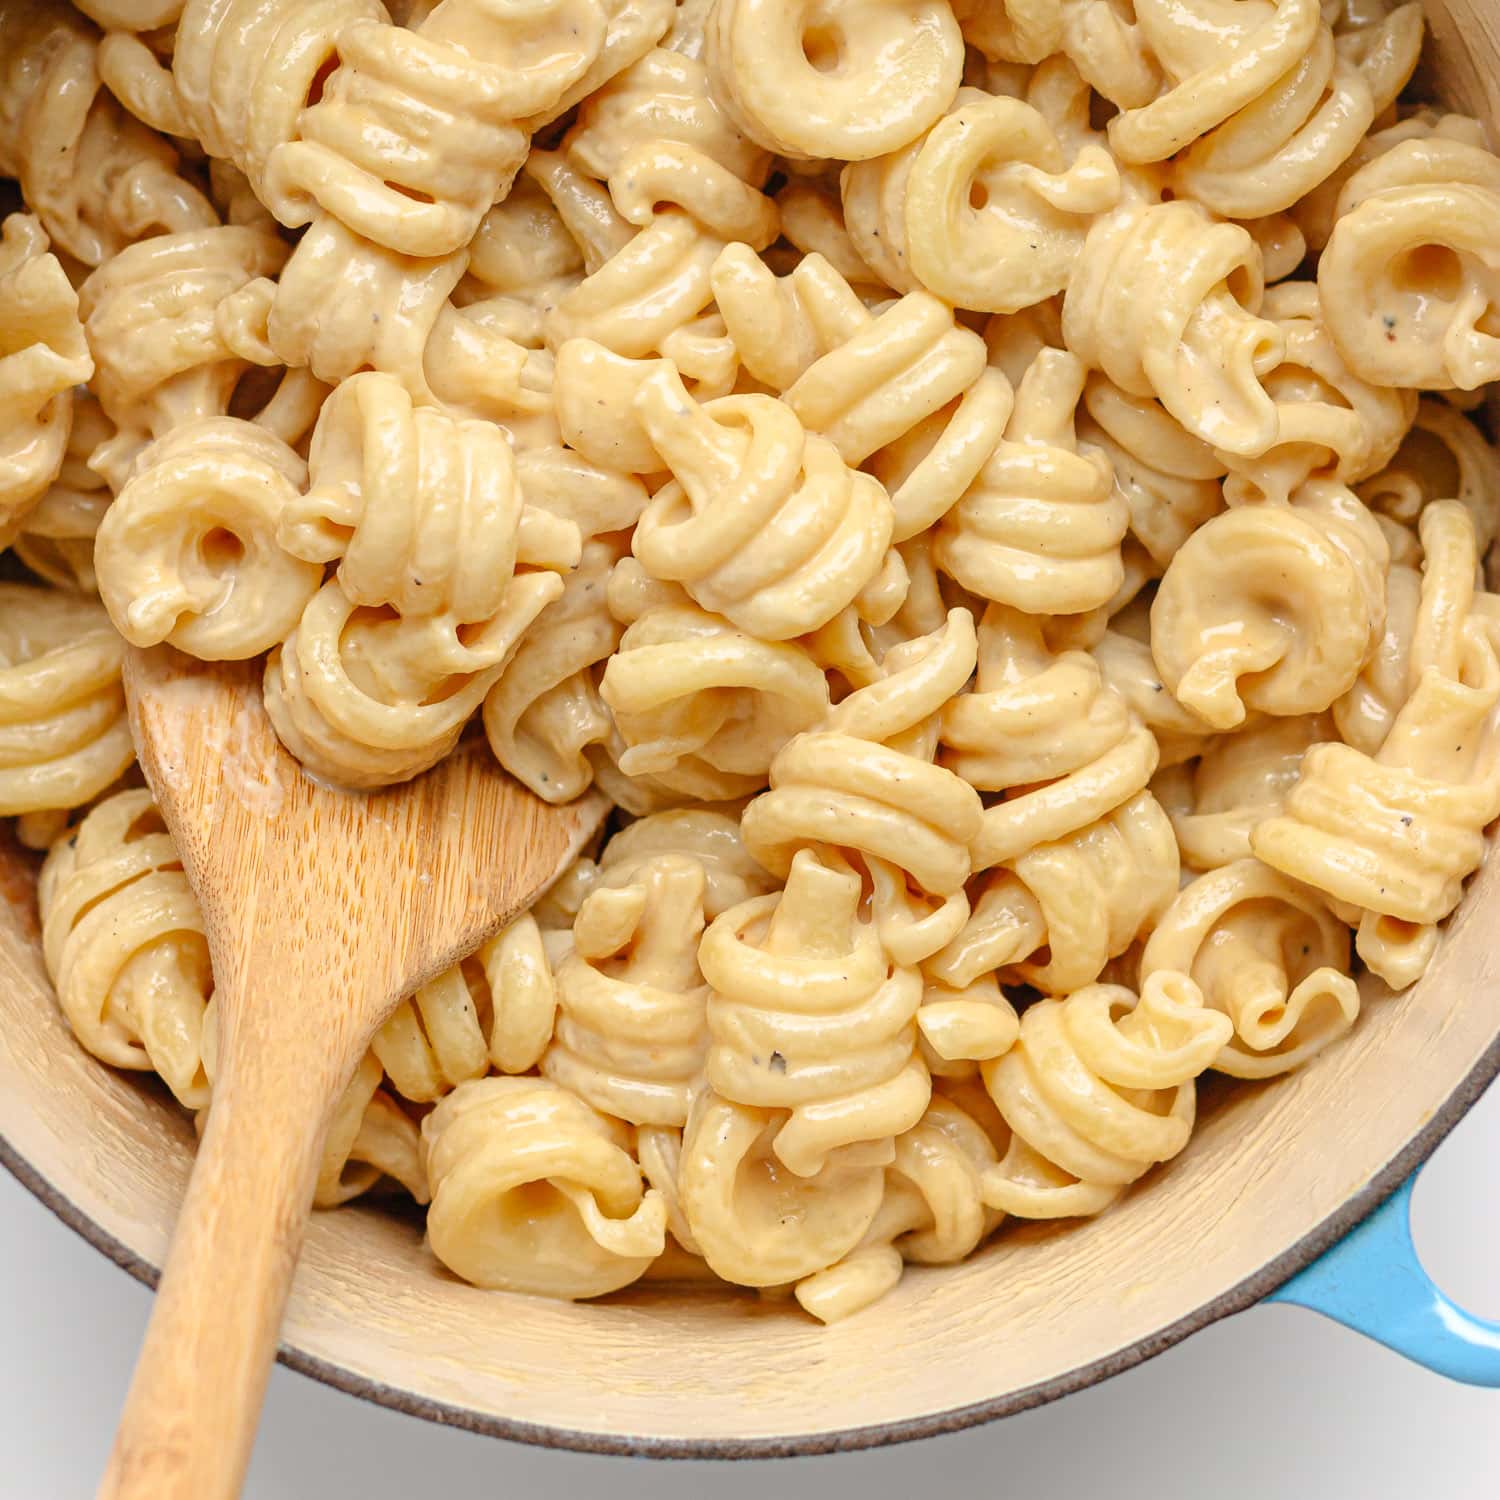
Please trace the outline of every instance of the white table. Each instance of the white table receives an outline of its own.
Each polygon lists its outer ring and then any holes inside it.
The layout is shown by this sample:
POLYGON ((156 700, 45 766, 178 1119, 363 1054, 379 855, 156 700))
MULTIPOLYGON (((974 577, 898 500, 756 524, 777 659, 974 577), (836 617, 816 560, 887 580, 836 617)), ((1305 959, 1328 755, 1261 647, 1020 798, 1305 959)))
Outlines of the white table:
MULTIPOLYGON (((1500 1495, 1500 1394, 1463 1388, 1432 1376, 1310 1314, 1278 1306, 1222 1322, 1135 1371, 1038 1411, 953 1437, 875 1452, 763 1465, 655 1464, 542 1452, 441 1429, 355 1401, 278 1367, 249 1484, 250 1500, 460 1500, 606 1496, 610 1500, 682 1500, 702 1496, 880 1500, 932 1493, 984 1500, 1472 1500, 1500 1495)), ((148 1294, 59 1223, 0 1171, 0 1496, 5 1500, 67 1500, 92 1494, 149 1305, 148 1294)), ((1500 1317, 1500 1091, 1497 1086, 1438 1152, 1415 1195, 1417 1247, 1446 1290, 1476 1312, 1500 1317)))

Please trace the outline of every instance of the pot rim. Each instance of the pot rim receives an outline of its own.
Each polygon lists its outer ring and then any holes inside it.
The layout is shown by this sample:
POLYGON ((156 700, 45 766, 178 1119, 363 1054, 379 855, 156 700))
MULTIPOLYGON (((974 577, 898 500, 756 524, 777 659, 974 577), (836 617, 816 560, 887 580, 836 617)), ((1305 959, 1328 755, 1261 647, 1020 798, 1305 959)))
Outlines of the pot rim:
MULTIPOLYGON (((727 1460, 801 1457, 869 1449, 954 1433, 1040 1406, 1137 1366, 1211 1324, 1254 1305, 1334 1245, 1393 1193, 1436 1149, 1500 1073, 1499 1032, 1473 1066, 1419 1131, 1364 1185, 1307 1234, 1239 1283, 1154 1333, 1104 1357, 1043 1381, 976 1402, 903 1420, 783 1437, 654 1438, 602 1433, 515 1420, 418 1395, 283 1343, 277 1360, 292 1369, 354 1397, 443 1426, 547 1449, 611 1456, 683 1460, 727 1460)), ((160 1270, 109 1233, 24 1158, 0 1132, 0 1164, 71 1229, 135 1279, 155 1290, 160 1270)))

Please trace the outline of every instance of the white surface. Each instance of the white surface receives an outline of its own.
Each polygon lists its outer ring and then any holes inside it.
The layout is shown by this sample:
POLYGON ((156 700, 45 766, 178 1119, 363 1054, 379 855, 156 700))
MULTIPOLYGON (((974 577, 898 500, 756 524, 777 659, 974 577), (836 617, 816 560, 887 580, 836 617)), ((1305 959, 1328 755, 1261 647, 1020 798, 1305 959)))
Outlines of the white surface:
MULTIPOLYGON (((1313 1315, 1277 1306, 1220 1323, 1137 1370, 1048 1407, 976 1431, 895 1449, 764 1465, 661 1464, 548 1453, 448 1431, 355 1401, 278 1367, 248 1491, 251 1500, 379 1500, 610 1496, 610 1500, 683 1500, 695 1496, 881 1499, 919 1495, 924 1484, 987 1500, 1226 1500, 1315 1497, 1319 1500, 1491 1500, 1500 1490, 1500 1393, 1467 1389, 1439 1379, 1313 1315)), ((149 1295, 59 1223, 0 1171, 0 1495, 6 1500, 62 1500, 92 1494, 149 1305, 149 1295)), ((1500 1098, 1498 1087, 1467 1118, 1430 1164, 1415 1197, 1417 1247, 1445 1289, 1475 1312, 1500 1315, 1500 1098)))

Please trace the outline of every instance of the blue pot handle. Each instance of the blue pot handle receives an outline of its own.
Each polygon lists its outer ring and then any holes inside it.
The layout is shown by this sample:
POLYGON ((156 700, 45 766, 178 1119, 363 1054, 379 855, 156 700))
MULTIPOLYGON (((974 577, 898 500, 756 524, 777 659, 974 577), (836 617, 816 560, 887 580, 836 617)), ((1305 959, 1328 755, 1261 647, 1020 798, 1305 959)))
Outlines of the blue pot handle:
POLYGON ((1306 1307, 1364 1334, 1433 1371, 1467 1384, 1500 1388, 1500 1323, 1472 1316, 1449 1300, 1428 1277, 1417 1256, 1410 1231, 1410 1204, 1416 1173, 1345 1237, 1266 1299, 1306 1307))

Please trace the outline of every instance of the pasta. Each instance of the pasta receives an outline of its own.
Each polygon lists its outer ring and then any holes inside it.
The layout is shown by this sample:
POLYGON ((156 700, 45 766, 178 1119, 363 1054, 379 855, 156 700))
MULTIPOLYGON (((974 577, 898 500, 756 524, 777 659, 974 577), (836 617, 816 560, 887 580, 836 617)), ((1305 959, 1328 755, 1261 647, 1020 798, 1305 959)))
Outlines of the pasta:
POLYGON ((78 315, 77 297, 55 257, 47 253, 48 240, 35 219, 13 214, 0 226, 0 326, 5 330, 0 345, 0 422, 0 545, 8 545, 23 527, 31 511, 62 465, 70 430, 73 388, 94 372, 78 315))
POLYGON ((1119 196, 1119 175, 1106 148, 1091 142, 1082 146, 1071 161, 1045 117, 1028 102, 961 88, 955 106, 922 138, 895 155, 851 164, 843 173, 843 204, 851 238, 862 256, 891 286, 906 292, 922 286, 951 304, 996 312, 1012 312, 1063 291, 1091 216, 1114 206, 1119 196))
POLYGON ((626 1131, 556 1084, 537 1078, 489 1078, 468 1081, 457 1088, 422 1122, 422 1158, 432 1191, 427 1233, 435 1255, 451 1269, 477 1285, 566 1297, 597 1296, 635 1281, 665 1246, 666 1207, 659 1193, 644 1188, 639 1165, 626 1147, 626 1131))
POLYGON ((0 9, 0 33, 5 69, 0 89, 0 176, 16 178, 27 203, 58 247, 85 266, 98 266, 133 242, 153 234, 207 227, 217 221, 211 203, 181 174, 179 154, 168 141, 136 120, 100 85, 98 32, 62 0, 8 0, 0 9))
POLYGON ((1089 1218, 1190 1144, 1205 1072, 1276 1087, 1427 972, 1500 808, 1500 460, 1491 442, 1500 376, 1500 165, 1479 121, 1406 100, 1423 41, 1420 5, 1381 0, 529 0, 0 0, 0 177, 0 365, 0 812, 39 853, 42 948, 63 1016, 85 1050, 113 1067, 155 1074, 201 1125, 215 1092, 217 1012, 200 908, 134 759, 122 679, 127 644, 256 663, 274 732, 309 773, 356 793, 417 777, 465 742, 552 804, 596 790, 616 806, 606 831, 524 913, 394 1007, 335 1107, 314 1189, 320 1208, 395 1192, 425 1209, 431 1261, 483 1288, 580 1300, 654 1282, 734 1283, 827 1324, 860 1314, 915 1266, 951 1265, 1015 1220, 1089 1218))
POLYGON ((1124 574, 1119 547, 1128 524, 1129 510, 1112 488, 1109 460, 1100 453, 1080 453, 1073 433, 1074 415, 1086 377, 1081 362, 1064 350, 1040 349, 1020 381, 1004 440, 997 445, 971 488, 945 516, 938 529, 935 555, 938 565, 979 596, 1035 614, 1076 614, 1107 604, 1120 588, 1124 574))
POLYGON ((72 809, 86 804, 116 781, 135 761, 121 682, 122 647, 98 603, 79 596, 42 590, 20 583, 0 583, 0 813, 10 815, 72 809))
POLYGON ((1332 337, 1356 373, 1383 384, 1402 383, 1421 389, 1472 389, 1500 375, 1500 339, 1486 326, 1498 294, 1488 233, 1500 196, 1500 172, 1488 150, 1435 135, 1403 142, 1364 166, 1343 187, 1336 211, 1337 217, 1319 265, 1319 290, 1332 337))
POLYGON ((1013 1135, 1003 1158, 981 1178, 985 1204, 1021 1218, 1048 1218, 1098 1213, 1154 1163, 1171 1158, 1187 1143, 1195 1116, 1195 1078, 1211 1065, 1232 1032, 1229 1018, 1207 1008, 1197 984, 1183 973, 1162 970, 1144 982, 1139 996, 1120 986, 1093 985, 1061 998, 1040 1001, 1025 1013, 1017 1046, 983 1069, 985 1085, 1013 1135))
POLYGON ((991 970, 1014 965, 1021 978, 1052 994, 1086 986, 1157 917, 1177 888, 1177 854, 1170 823, 1147 787, 1160 753, 1152 734, 1104 679, 1095 660, 1082 651, 1051 651, 1036 618, 991 605, 980 627, 980 658, 976 690, 944 708, 942 731, 946 764, 980 790, 1011 794, 985 808, 971 850, 975 869, 987 872, 971 918, 932 967, 940 979, 962 985, 991 970))

